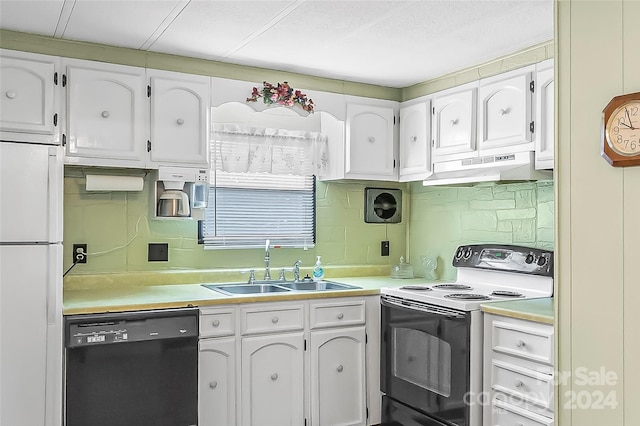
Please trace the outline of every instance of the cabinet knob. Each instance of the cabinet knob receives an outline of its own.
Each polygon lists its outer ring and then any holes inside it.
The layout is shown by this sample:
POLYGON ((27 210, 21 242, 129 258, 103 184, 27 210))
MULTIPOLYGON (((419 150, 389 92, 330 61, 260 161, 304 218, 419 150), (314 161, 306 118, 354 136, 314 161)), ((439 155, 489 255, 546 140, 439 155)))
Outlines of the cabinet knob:
POLYGON ((102 112, 101 115, 104 118, 108 118, 110 115, 109 111, 106 111, 106 110, 102 112))
POLYGON ((418 138, 416 137, 418 136, 412 136, 411 138, 411 142, 416 142, 418 138))
POLYGON ((271 376, 271 380, 275 381, 276 380, 277 380, 279 376, 278 375, 277 373, 273 373, 271 376))
POLYGON ((15 91, 10 90, 6 92, 6 97, 10 99, 12 99, 16 98, 17 94, 15 91))
POLYGON ((212 381, 211 383, 210 381, 209 387, 212 389, 216 389, 218 385, 217 381, 212 381))
POLYGON ((272 323, 276 324, 277 322, 278 324, 279 318, 277 316, 272 318, 272 323))
POLYGON ((516 342, 516 346, 519 348, 521 348, 525 346, 525 342, 522 340, 518 339, 516 342))
POLYGON ((338 373, 339 372, 342 372, 344 368, 343 369, 343 365, 339 365, 337 368, 338 373))
POLYGON ((368 142, 372 143, 375 142, 375 137, 369 137, 368 140, 368 142))
POLYGON ((502 116, 506 115, 509 111, 508 107, 507 109, 500 109, 499 111, 499 115, 502 116))
POLYGON ((217 320, 213 320, 212 322, 212 326, 214 327, 218 327, 220 325, 220 321, 216 319, 217 320))
POLYGON ((342 319, 344 318, 344 314, 343 313, 339 313, 337 316, 338 319, 342 319))
POLYGON ((452 126, 454 126, 458 123, 458 119, 453 119, 455 120, 451 120, 449 124, 452 126))
POLYGON ((517 379, 516 379, 515 383, 515 387, 518 388, 520 388, 524 386, 524 384, 521 380, 517 379))
POLYGON ((184 119, 182 118, 178 118, 177 121, 176 121, 178 125, 183 125, 184 123, 184 119))

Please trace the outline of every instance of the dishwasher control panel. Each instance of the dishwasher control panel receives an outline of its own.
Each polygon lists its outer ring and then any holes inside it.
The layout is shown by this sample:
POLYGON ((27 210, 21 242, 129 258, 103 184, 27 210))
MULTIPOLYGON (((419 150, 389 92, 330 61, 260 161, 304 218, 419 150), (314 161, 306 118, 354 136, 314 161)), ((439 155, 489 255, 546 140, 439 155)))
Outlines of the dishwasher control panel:
POLYGON ((154 340, 193 337, 197 337, 199 333, 198 326, 198 311, 189 309, 186 313, 179 310, 165 311, 152 311, 141 313, 129 313, 90 315, 81 315, 65 317, 66 348, 76 347, 154 340))

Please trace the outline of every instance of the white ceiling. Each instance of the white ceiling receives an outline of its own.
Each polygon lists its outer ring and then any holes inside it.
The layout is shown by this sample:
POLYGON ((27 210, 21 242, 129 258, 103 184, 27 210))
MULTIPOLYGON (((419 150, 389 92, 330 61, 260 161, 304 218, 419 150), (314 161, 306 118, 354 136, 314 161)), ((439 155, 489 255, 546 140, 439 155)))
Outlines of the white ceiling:
POLYGON ((391 87, 405 87, 495 59, 553 39, 553 0, 209 0, 0 0, 0 28, 72 40, 77 40, 267 68, 391 87))

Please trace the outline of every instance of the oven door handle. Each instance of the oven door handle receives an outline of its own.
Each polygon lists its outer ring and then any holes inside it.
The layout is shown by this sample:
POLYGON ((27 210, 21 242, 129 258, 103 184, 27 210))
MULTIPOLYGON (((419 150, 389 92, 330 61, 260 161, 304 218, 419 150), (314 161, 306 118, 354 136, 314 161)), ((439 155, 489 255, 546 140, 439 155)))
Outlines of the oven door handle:
POLYGON ((443 316, 450 318, 464 318, 465 314, 441 307, 432 307, 428 305, 417 302, 405 300, 400 301, 392 300, 383 296, 380 303, 384 306, 402 308, 432 314, 443 316))

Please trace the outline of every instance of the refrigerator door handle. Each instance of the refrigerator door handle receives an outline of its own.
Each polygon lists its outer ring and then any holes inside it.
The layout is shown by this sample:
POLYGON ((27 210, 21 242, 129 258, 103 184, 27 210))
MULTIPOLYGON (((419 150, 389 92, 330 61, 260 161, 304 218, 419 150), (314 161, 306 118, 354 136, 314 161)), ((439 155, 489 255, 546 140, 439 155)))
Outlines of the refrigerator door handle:
POLYGON ((48 216, 49 220, 48 227, 49 239, 47 240, 51 243, 62 242, 62 232, 60 219, 62 216, 62 193, 60 189, 62 185, 61 181, 63 172, 62 159, 61 151, 59 147, 50 147, 48 159, 48 184, 49 212, 48 216))
POLYGON ((46 298, 47 321, 49 325, 54 325, 59 324, 61 320, 60 317, 62 309, 61 305, 62 265, 62 248, 61 244, 48 245, 48 259, 49 265, 47 277, 46 298))

